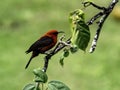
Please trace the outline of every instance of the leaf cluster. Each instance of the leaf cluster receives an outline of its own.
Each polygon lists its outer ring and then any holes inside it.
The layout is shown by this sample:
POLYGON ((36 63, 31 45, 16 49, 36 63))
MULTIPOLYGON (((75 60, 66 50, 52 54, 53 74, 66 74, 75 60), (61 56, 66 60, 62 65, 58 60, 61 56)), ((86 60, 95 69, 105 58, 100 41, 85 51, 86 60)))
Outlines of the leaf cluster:
POLYGON ((35 77, 34 82, 35 83, 30 83, 26 85, 23 89, 24 90, 70 90, 69 87, 62 82, 54 80, 50 81, 47 83, 48 79, 48 78, 47 74, 40 69, 39 67, 38 69, 34 69, 33 72, 35 77), (43 85, 46 84, 46 86, 44 89, 43 85))

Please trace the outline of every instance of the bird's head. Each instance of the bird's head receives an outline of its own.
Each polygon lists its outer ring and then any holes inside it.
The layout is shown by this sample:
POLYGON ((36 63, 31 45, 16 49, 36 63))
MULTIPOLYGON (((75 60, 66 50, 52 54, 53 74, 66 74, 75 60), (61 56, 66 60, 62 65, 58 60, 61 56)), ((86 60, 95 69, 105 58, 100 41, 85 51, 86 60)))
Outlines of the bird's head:
POLYGON ((63 31, 51 30, 49 31, 45 34, 50 35, 55 35, 56 36, 60 33, 65 33, 63 31))

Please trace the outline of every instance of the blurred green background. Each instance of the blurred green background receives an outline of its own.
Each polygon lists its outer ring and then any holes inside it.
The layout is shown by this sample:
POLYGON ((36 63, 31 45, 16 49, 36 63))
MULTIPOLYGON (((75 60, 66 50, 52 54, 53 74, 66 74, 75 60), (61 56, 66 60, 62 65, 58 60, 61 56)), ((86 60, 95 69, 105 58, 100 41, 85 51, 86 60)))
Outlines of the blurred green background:
MULTIPOLYGON (((26 55, 25 52, 32 43, 36 40, 43 34, 50 29, 62 30, 66 32, 66 37, 71 35, 68 19, 69 12, 79 8, 84 8, 81 4, 81 0, 44 0, 1 0, 0 3, 0 90, 21 90, 28 83, 32 82, 34 77, 31 71, 35 68, 42 67, 44 62, 43 59, 44 55, 39 55, 38 57, 34 58, 28 69, 26 71, 24 68, 26 64, 29 59, 31 54, 26 55)), ((51 59, 47 73, 49 77, 49 80, 59 80, 65 83, 73 90, 120 90, 120 34, 120 21, 115 19, 114 13, 110 15, 110 16, 105 23, 102 30, 97 47, 96 51, 92 54, 88 53, 90 43, 86 53, 80 51, 75 54, 70 55, 69 57, 65 59, 65 64, 63 68, 59 65, 59 61, 60 53, 56 55, 51 59)), ((99 11, 91 6, 85 10, 86 16, 86 21, 90 19, 94 14, 99 11)), ((111 0, 94 0, 94 2, 98 4, 103 6, 107 6, 111 0)), ((92 36, 91 37, 91 41, 97 27, 95 24, 90 27, 92 36)), ((120 5, 120 3, 117 4, 120 5)))

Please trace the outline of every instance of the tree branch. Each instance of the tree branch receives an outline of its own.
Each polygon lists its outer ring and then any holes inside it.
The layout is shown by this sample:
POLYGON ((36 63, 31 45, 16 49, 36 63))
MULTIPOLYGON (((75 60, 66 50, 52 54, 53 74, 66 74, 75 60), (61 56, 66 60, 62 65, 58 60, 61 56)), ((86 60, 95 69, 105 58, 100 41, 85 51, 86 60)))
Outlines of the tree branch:
POLYGON ((45 61, 43 69, 44 72, 46 72, 46 69, 47 71, 49 61, 51 58, 53 56, 65 47, 67 43, 68 44, 72 43, 71 42, 70 39, 72 38, 70 38, 64 42, 66 43, 66 44, 62 43, 61 42, 63 38, 62 36, 60 40, 54 49, 48 54, 46 55, 44 59, 45 61))
MULTIPOLYGON (((98 29, 96 30, 96 33, 93 40, 92 43, 90 50, 89 50, 90 53, 93 53, 96 47, 97 43, 100 33, 104 23, 109 15, 110 15, 110 13, 111 13, 115 5, 118 3, 118 0, 112 0, 112 2, 110 4, 106 9, 105 7, 101 7, 91 2, 89 2, 91 6, 92 5, 94 7, 103 11, 98 13, 99 13, 92 17, 92 18, 87 22, 87 25, 90 25, 93 24, 94 21, 96 21, 100 17, 101 17, 100 20, 97 23, 98 24, 98 29)), ((83 3, 84 4, 84 3, 83 3)), ((86 4, 86 3, 85 3, 86 4)), ((84 6, 85 6, 85 5, 84 6)))

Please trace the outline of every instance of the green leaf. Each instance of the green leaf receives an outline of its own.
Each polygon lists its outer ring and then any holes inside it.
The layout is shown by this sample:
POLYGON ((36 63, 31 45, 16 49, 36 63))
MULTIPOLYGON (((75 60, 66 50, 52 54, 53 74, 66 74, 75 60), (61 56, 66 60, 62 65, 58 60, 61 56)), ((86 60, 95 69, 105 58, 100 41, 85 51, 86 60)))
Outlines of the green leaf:
POLYGON ((68 57, 69 55, 69 50, 68 49, 64 49, 63 51, 63 55, 64 57, 68 57))
POLYGON ((71 28, 72 32, 72 36, 71 41, 73 45, 75 45, 80 49, 84 51, 85 51, 87 47, 90 40, 90 33, 88 25, 85 23, 85 19, 84 12, 82 10, 78 9, 70 13, 69 19, 70 19, 71 28))
POLYGON ((63 83, 59 81, 50 81, 48 84, 48 90, 70 90, 70 88, 63 83))
POLYGON ((49 83, 48 88, 47 90, 58 90, 56 87, 50 84, 49 83))
POLYGON ((60 61, 59 62, 62 67, 64 66, 64 57, 63 54, 60 58, 60 61))
POLYGON ((46 73, 44 72, 39 68, 38 69, 34 69, 33 72, 35 75, 35 79, 34 80, 35 82, 39 82, 46 83, 48 79, 48 77, 46 73))
POLYGON ((78 48, 75 44, 74 46, 70 48, 71 53, 76 53, 78 50, 78 48))
POLYGON ((25 90, 35 90, 35 84, 28 84, 22 89, 25 90))
POLYGON ((69 51, 66 47, 63 51, 62 56, 61 54, 60 61, 59 62, 62 67, 64 66, 64 58, 69 56, 69 51))
POLYGON ((42 90, 38 87, 37 86, 35 90, 42 90))

